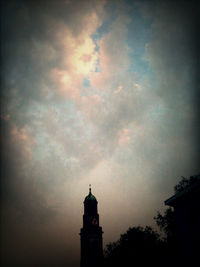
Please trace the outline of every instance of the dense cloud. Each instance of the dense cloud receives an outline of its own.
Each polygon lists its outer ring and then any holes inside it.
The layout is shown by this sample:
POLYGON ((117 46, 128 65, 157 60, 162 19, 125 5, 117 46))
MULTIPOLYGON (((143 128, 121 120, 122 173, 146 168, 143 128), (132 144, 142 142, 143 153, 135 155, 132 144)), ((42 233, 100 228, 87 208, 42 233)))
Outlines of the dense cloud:
POLYGON ((104 243, 118 239, 119 235, 130 226, 137 225, 153 224, 152 219, 157 209, 163 208, 163 201, 173 193, 173 187, 181 175, 189 176, 198 172, 198 163, 199 143, 197 137, 199 132, 196 73, 196 7, 193 2, 161 1, 126 2, 122 1, 63 1, 17 1, 3 2, 2 25, 1 111, 2 219, 2 250, 4 261, 11 263, 39 264, 50 263, 79 266, 79 230, 82 224, 82 202, 90 183, 99 202, 100 221, 104 231, 104 243))

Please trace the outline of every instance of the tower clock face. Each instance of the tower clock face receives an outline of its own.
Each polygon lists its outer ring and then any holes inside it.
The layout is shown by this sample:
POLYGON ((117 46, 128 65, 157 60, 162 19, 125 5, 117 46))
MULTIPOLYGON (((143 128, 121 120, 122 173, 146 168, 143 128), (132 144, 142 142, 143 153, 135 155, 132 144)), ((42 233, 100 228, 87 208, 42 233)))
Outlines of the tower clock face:
POLYGON ((92 224, 95 225, 97 225, 97 221, 96 218, 93 218, 92 220, 92 224))

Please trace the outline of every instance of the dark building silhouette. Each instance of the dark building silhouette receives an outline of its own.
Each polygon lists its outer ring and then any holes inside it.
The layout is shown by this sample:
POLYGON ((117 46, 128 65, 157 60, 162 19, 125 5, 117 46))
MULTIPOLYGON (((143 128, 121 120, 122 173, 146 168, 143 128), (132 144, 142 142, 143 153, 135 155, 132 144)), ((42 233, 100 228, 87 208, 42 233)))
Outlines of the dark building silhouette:
POLYGON ((175 219, 178 245, 177 248, 177 254, 182 264, 179 266, 198 266, 196 265, 191 265, 199 261, 200 232, 200 181, 197 182, 187 187, 182 191, 177 193, 173 196, 165 201, 165 204, 174 208, 175 219))
POLYGON ((103 255, 102 236, 103 232, 102 231, 102 227, 99 226, 99 215, 97 209, 97 205, 98 203, 95 197, 91 192, 91 188, 89 188, 89 192, 88 196, 85 197, 84 204, 83 226, 83 229, 82 227, 80 232, 81 240, 81 261, 80 266, 83 267, 89 267, 94 266, 96 267, 101 266, 103 259, 103 255))

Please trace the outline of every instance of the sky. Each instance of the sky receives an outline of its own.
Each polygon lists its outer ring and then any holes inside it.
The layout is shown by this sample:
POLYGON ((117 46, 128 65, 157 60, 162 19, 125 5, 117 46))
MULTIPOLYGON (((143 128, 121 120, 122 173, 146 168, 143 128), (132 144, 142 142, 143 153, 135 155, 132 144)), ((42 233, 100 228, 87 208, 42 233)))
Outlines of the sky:
POLYGON ((4 264, 49 265, 78 267, 80 259, 80 230, 82 226, 83 202, 91 184, 93 193, 98 201, 98 210, 103 231, 103 246, 117 240, 129 227, 150 225, 155 227, 154 217, 157 212, 165 210, 164 201, 173 195, 173 188, 182 177, 187 177, 199 173, 198 157, 199 153, 199 128, 197 78, 197 1, 135 1, 83 0, 33 1, 13 0, 2 1, 1 28, 1 165, 1 247, 4 264))

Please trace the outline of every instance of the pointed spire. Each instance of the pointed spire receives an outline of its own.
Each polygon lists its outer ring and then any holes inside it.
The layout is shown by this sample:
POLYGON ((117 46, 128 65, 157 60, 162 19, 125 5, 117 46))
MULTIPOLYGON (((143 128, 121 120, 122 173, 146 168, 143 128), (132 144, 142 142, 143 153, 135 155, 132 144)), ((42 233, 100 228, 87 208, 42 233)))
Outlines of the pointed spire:
POLYGON ((89 192, 91 195, 91 184, 89 184, 89 192))

